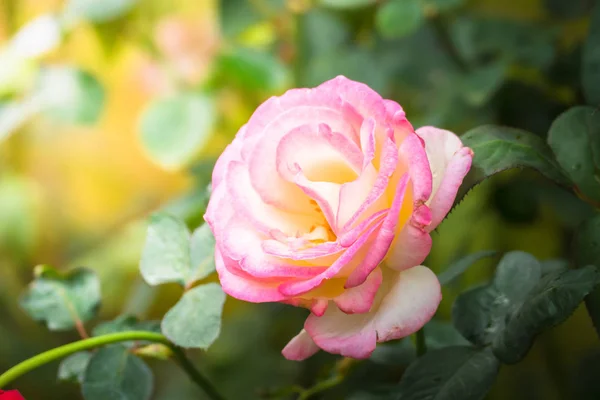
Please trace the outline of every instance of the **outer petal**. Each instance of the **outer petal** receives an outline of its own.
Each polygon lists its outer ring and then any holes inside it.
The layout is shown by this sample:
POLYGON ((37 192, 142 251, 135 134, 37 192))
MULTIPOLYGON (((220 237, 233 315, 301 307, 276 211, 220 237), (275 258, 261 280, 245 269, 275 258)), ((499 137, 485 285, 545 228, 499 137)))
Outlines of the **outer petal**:
POLYGON ((393 272, 383 278, 392 284, 381 303, 374 319, 374 323, 378 338, 378 342, 383 342, 404 337, 414 333, 427 323, 434 315, 442 299, 441 288, 436 275, 428 268, 424 266, 417 266, 401 272, 393 272))
POLYGON ((223 256, 218 247, 215 250, 215 263, 220 282, 225 293, 240 300, 257 303, 268 302, 275 302, 285 300, 286 297, 281 294, 277 288, 279 283, 275 282, 253 279, 252 277, 233 272, 235 265, 229 266, 227 264, 235 264, 235 261, 223 256))
POLYGON ((433 186, 432 195, 427 203, 430 207, 432 212, 432 220, 429 230, 433 230, 445 217, 454 202, 458 189, 471 166, 473 155, 472 150, 463 146, 459 138, 451 132, 433 127, 422 127, 417 130, 417 134, 425 141, 425 147, 433 178, 433 186))
POLYGON ((315 354, 319 349, 319 348, 313 341, 306 331, 302 329, 299 334, 292 339, 285 347, 282 351, 282 353, 287 360, 301 361, 315 354))
POLYGON ((228 166, 231 161, 241 161, 241 153, 243 140, 246 130, 246 125, 241 127, 232 143, 228 145, 216 161, 212 174, 212 186, 213 190, 221 183, 225 176, 228 166))
POLYGON ((404 337, 415 332, 432 318, 441 300, 441 292, 439 283, 434 273, 426 267, 418 266, 402 272, 384 271, 384 286, 380 290, 378 305, 373 307, 369 313, 363 314, 346 314, 334 307, 329 307, 325 314, 321 317, 310 315, 305 322, 305 328, 317 346, 328 352, 355 358, 368 358, 376 347, 376 343, 404 337))

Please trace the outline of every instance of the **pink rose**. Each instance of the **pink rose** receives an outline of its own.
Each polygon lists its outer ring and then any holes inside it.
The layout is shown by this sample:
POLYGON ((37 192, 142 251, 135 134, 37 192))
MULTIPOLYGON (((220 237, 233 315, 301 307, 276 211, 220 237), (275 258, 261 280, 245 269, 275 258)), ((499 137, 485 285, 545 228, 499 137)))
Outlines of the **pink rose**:
POLYGON ((224 291, 233 297, 252 302, 282 302, 311 309, 302 331, 282 351, 286 358, 296 360, 307 358, 319 349, 354 358, 369 357, 377 343, 404 337, 420 329, 434 314, 441 299, 440 285, 435 274, 421 264, 431 249, 430 232, 441 222, 451 208, 458 189, 471 164, 473 154, 452 132, 426 126, 415 131, 396 102, 383 99, 367 86, 340 76, 313 89, 293 89, 278 97, 272 97, 259 107, 218 160, 213 173, 213 192, 205 218, 216 237, 216 266, 224 291))

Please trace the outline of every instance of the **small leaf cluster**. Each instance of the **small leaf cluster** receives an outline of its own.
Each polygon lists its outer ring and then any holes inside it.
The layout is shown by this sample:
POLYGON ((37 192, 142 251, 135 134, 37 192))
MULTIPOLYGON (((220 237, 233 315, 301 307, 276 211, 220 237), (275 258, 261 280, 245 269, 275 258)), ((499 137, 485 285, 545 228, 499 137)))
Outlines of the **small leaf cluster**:
MULTIPOLYGON (((173 348, 190 349, 207 349, 219 336, 222 310, 225 299, 225 295, 219 285, 213 283, 197 284, 214 272, 214 239, 208 226, 204 224, 190 233, 184 222, 167 213, 161 212, 151 216, 140 266, 141 274, 150 285, 178 282, 185 290, 179 302, 159 321, 141 321, 133 315, 122 315, 113 320, 97 323, 91 331, 93 338, 126 332, 151 332, 165 335, 171 345, 147 341, 125 341, 88 351, 77 352, 62 360, 58 370, 58 379, 80 384, 83 397, 87 400, 104 400, 110 398, 125 398, 131 400, 149 400, 153 392, 154 380, 152 372, 143 358, 166 360, 171 357, 173 348)), ((75 268, 64 273, 46 265, 35 267, 35 278, 21 300, 22 307, 33 319, 45 323, 49 330, 60 331, 76 329, 84 340, 88 336, 85 326, 97 316, 101 300, 100 281, 92 270, 85 268, 75 268)))

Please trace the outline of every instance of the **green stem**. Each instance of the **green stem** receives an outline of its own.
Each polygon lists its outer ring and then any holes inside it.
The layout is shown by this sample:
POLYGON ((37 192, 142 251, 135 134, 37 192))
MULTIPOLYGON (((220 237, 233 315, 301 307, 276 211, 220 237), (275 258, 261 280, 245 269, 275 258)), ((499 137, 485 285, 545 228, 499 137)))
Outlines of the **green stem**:
POLYGON ((164 336, 158 333, 143 331, 129 331, 104 335, 78 341, 44 352, 22 362, 0 375, 0 388, 5 387, 21 376, 39 367, 78 352, 92 349, 114 343, 132 341, 149 341, 163 344, 169 347, 177 358, 178 362, 193 382, 197 384, 207 393, 212 400, 225 400, 214 387, 194 366, 186 356, 182 349, 173 344, 164 336))
POLYGON ((303 391, 300 395, 297 400, 306 400, 316 394, 326 390, 335 386, 339 384, 343 381, 343 376, 337 375, 333 377, 324 381, 318 383, 312 387, 303 391))
POLYGON ((201 374, 187 357, 182 349, 173 345, 171 348, 175 356, 178 360, 179 364, 182 368, 188 375, 192 381, 202 388, 209 397, 214 400, 224 400, 224 398, 217 390, 207 378, 201 374))
POLYGON ((415 333, 413 337, 416 349, 417 355, 419 357, 423 355, 427 352, 427 348, 425 338, 425 334, 423 329, 421 329, 415 333))

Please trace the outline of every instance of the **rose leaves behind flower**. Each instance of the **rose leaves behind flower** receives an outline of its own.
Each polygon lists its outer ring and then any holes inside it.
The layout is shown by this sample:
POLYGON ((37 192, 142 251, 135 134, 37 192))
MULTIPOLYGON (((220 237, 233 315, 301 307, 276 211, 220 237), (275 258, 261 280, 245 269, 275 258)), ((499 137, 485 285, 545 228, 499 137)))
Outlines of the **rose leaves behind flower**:
POLYGON ((311 309, 304 328, 282 352, 289 359, 300 360, 310 356, 320 349, 349 357, 367 358, 378 343, 407 336, 421 328, 434 314, 441 299, 440 285, 436 276, 427 268, 419 265, 429 253, 431 246, 430 232, 443 220, 453 203, 458 189, 471 164, 473 153, 451 132, 433 127, 413 128, 400 105, 393 101, 384 99, 366 85, 340 76, 312 89, 293 89, 278 97, 272 97, 259 107, 219 158, 213 171, 212 194, 205 217, 214 234, 216 266, 224 291, 231 296, 250 302, 281 302, 311 309))
POLYGON ((85 268, 77 268, 66 273, 62 273, 48 266, 40 265, 34 269, 35 278, 22 298, 20 303, 24 310, 36 321, 45 321, 49 330, 66 330, 71 329, 89 320, 95 316, 99 307, 101 298, 99 279, 93 271, 85 268))
POLYGON ((23 396, 16 390, 10 390, 6 391, 0 390, 0 400, 25 400, 23 396))

